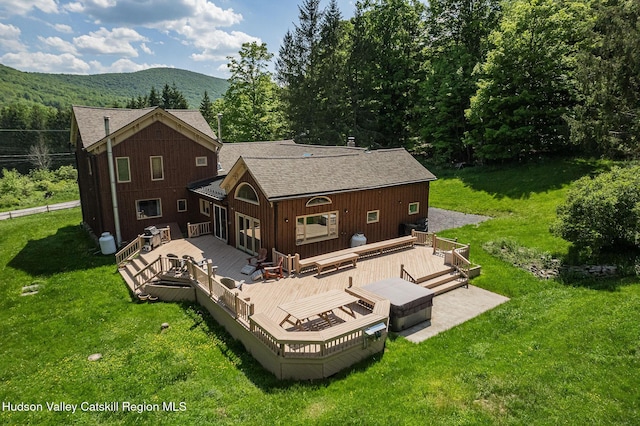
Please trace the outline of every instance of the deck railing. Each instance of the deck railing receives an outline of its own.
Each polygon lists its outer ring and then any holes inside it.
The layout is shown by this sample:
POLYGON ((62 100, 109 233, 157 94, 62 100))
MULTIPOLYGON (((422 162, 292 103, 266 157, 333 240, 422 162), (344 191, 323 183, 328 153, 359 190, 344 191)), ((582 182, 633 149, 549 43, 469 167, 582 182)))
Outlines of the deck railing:
POLYGON ((116 264, 120 266, 140 252, 144 243, 142 236, 140 235, 118 252, 116 254, 116 264))
POLYGON ((272 250, 272 260, 273 264, 278 264, 280 258, 283 258, 283 270, 287 272, 289 275, 294 272, 295 272, 295 268, 294 264, 295 260, 295 256, 290 255, 279 252, 274 248, 272 250))
POLYGON ((250 319, 250 332, 276 355, 283 358, 323 358, 356 346, 362 346, 366 340, 365 330, 379 323, 384 323, 386 328, 387 318, 376 315, 369 315, 350 322, 344 323, 338 326, 334 326, 322 332, 285 332, 276 323, 270 324, 259 314, 257 322, 255 316, 250 319))
POLYGON ((436 254, 440 254, 454 250, 467 248, 470 247, 466 244, 458 243, 456 239, 449 239, 438 236, 434 234, 434 238, 433 253, 436 254))
POLYGON ((146 284, 161 274, 168 269, 166 266, 168 263, 168 259, 164 258, 165 260, 160 256, 157 259, 150 263, 144 268, 138 272, 133 276, 134 284, 134 291, 135 291, 141 288, 146 284))
POLYGON ((204 222, 195 224, 187 223, 187 227, 188 233, 187 231, 188 238, 192 238, 197 237, 203 235, 212 234, 212 226, 211 222, 204 222))
POLYGON ((404 264, 401 264, 400 278, 401 278, 407 281, 411 282, 415 284, 417 283, 416 279, 408 272, 406 270, 404 267, 404 264))
MULTIPOLYGON (((135 256, 140 253, 145 243, 144 239, 142 234, 141 234, 119 251, 115 255, 116 259, 116 263, 119 267, 135 256)), ((158 229, 161 237, 161 241, 163 244, 171 241, 171 232, 170 227, 166 226, 168 227, 158 229)))
POLYGON ((433 233, 414 230, 412 230, 412 236, 416 237, 417 239, 415 243, 415 244, 422 245, 429 247, 433 247, 434 246, 434 242, 435 234, 433 233))
POLYGON ((471 267, 471 264, 469 260, 463 256, 464 255, 458 251, 460 250, 452 250, 452 266, 454 266, 464 278, 469 279, 469 271, 471 267))

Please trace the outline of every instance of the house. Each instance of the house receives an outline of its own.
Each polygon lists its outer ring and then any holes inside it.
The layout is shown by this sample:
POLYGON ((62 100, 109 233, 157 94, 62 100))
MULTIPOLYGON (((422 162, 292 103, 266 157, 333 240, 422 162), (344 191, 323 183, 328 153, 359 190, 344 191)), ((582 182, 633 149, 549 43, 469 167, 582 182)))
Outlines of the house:
POLYGON ((132 240, 148 226, 175 223, 186 233, 188 223, 206 223, 214 236, 247 253, 256 254, 260 248, 275 249, 286 254, 298 253, 302 258, 349 247, 355 234, 372 242, 393 238, 404 232, 403 224, 414 224, 428 216, 429 183, 436 178, 404 149, 369 150, 352 146, 321 146, 297 144, 293 140, 226 144, 222 146, 198 110, 164 110, 158 107, 143 109, 111 109, 73 106, 71 138, 76 150, 83 221, 97 235, 107 232, 114 234, 118 244, 132 240))
POLYGON ((71 129, 71 143, 75 145, 83 223, 98 236, 105 232, 115 235, 118 245, 137 237, 147 226, 176 222, 180 224, 186 224, 197 211, 191 203, 188 187, 191 183, 216 176, 220 143, 198 110, 164 110, 159 107, 140 109, 101 108, 73 106, 71 129))
POLYGON ((212 220, 215 236, 248 253, 256 253, 260 247, 274 248, 285 254, 298 253, 302 258, 349 247, 355 234, 363 234, 369 243, 397 237, 403 230, 403 224, 413 224, 428 216, 429 182, 436 178, 404 149, 391 149, 371 151, 363 148, 307 145, 298 144, 290 140, 282 141, 226 144, 220 151, 220 177, 190 188, 198 197, 202 220, 212 220))

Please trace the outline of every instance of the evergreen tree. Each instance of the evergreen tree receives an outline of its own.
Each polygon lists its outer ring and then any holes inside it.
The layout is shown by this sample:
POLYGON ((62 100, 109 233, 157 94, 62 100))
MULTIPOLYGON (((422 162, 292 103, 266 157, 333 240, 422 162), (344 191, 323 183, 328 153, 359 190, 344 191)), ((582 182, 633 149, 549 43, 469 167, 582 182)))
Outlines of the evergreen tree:
POLYGON ((205 90, 203 97, 200 104, 199 110, 204 118, 209 124, 212 128, 216 122, 216 117, 213 111, 213 105, 210 99, 207 91, 205 90))
POLYGON ((276 65, 277 78, 284 87, 283 98, 285 102, 285 107, 294 135, 297 140, 309 142, 319 142, 318 120, 316 110, 319 92, 318 61, 320 37, 320 29, 324 12, 319 9, 320 0, 304 0, 302 6, 299 6, 299 23, 294 26, 294 33, 286 32, 276 65))
POLYGON ((158 94, 154 86, 153 88, 153 85, 148 96, 148 105, 152 107, 161 105, 162 101, 161 97, 158 94))
POLYGON ((418 111, 415 109, 419 99, 419 85, 424 79, 424 49, 425 39, 424 4, 416 0, 365 0, 357 3, 353 35, 354 48, 351 56, 352 84, 355 109, 354 113, 356 137, 375 146, 391 147, 398 146, 410 147, 414 142, 418 132, 415 125, 418 111))

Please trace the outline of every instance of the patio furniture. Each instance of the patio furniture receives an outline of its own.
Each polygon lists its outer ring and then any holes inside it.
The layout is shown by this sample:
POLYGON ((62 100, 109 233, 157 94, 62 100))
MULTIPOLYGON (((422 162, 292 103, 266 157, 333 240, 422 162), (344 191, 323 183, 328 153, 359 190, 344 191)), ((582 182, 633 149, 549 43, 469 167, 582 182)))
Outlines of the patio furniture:
POLYGON ((305 330, 304 322, 308 322, 310 318, 317 316, 326 322, 329 327, 333 325, 329 317, 333 312, 334 309, 340 309, 344 312, 355 318, 355 313, 347 305, 357 302, 358 298, 346 292, 339 290, 334 290, 306 298, 288 302, 278 306, 282 310, 288 314, 280 323, 281 327, 285 322, 294 326, 299 330, 305 330))
POLYGON ((283 262, 284 258, 280 256, 278 263, 274 266, 262 266, 262 273, 264 280, 272 278, 278 279, 283 277, 283 262))
POLYGON ((223 277, 221 278, 220 279, 220 283, 226 287, 231 290, 235 289, 242 290, 242 286, 245 282, 244 280, 237 282, 231 278, 227 277, 223 277))
POLYGON ((317 268, 317 275, 319 276, 325 268, 330 267, 334 267, 337 271, 344 263, 351 263, 355 268, 359 255, 355 253, 348 253, 341 255, 317 260, 314 264, 317 268))
POLYGON ((257 269, 259 269, 264 262, 266 261, 268 252, 266 248, 260 248, 258 254, 254 256, 247 258, 248 264, 253 266, 257 269))

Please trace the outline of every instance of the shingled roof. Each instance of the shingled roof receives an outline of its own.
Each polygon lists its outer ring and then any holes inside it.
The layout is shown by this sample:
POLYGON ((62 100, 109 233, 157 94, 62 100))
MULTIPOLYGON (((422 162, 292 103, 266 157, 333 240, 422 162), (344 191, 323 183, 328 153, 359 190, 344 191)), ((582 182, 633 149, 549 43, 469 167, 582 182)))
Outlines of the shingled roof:
POLYGON ((155 107, 139 109, 111 108, 104 108, 81 106, 73 106, 73 117, 71 137, 73 143, 77 143, 76 138, 78 132, 83 148, 90 150, 106 142, 104 119, 105 115, 109 117, 109 130, 111 135, 116 135, 135 123, 142 122, 151 122, 161 120, 174 122, 171 124, 180 124, 179 128, 189 129, 192 137, 205 141, 210 145, 221 146, 211 128, 198 110, 165 110, 159 107, 155 107))
POLYGON ((363 148, 340 146, 330 146, 298 144, 291 140, 282 140, 280 141, 257 142, 225 143, 219 153, 219 163, 224 171, 229 171, 240 157, 269 158, 301 158, 304 156, 316 156, 337 155, 352 154, 367 151, 363 148))
POLYGON ((251 174, 266 197, 271 201, 282 199, 379 188, 406 184, 432 181, 437 178, 403 148, 372 151, 342 147, 318 151, 308 145, 286 144, 288 148, 287 156, 241 156, 220 185, 223 189, 227 190, 234 186, 244 172, 251 174), (308 152, 299 153, 299 147, 305 147, 308 152))

